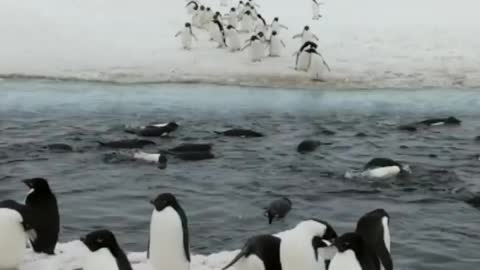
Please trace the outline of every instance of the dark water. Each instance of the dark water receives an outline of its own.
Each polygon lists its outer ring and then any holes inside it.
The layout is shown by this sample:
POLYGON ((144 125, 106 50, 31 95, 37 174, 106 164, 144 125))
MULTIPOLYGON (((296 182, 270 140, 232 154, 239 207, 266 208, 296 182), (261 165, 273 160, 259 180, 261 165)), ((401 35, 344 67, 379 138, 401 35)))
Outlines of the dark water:
POLYGON ((245 89, 229 87, 185 85, 113 85, 66 82, 30 81, 2 81, 0 87, 0 198, 23 199, 27 190, 19 181, 24 178, 38 176, 48 178, 59 199, 62 218, 62 241, 69 241, 90 230, 105 227, 113 230, 127 250, 145 250, 151 209, 147 201, 160 192, 174 192, 179 198, 189 216, 193 252, 206 254, 222 250, 239 248, 248 236, 285 230, 303 219, 314 217, 328 220, 341 233, 353 230, 356 219, 367 211, 382 207, 391 213, 394 262, 398 269, 472 269, 480 265, 480 211, 464 202, 480 192, 479 143, 473 139, 480 134, 480 93, 476 90, 388 90, 316 91, 245 89), (155 139, 159 146, 146 149, 152 151, 173 146, 183 142, 212 142, 217 159, 198 162, 183 162, 171 159, 166 171, 144 163, 107 163, 103 157, 113 151, 98 148, 95 141, 134 137, 122 132, 122 126, 176 120, 182 127, 169 139, 155 139), (371 158, 380 156, 390 157, 410 164, 414 173, 409 178, 378 181, 364 180, 347 180, 342 177, 346 171, 359 168, 371 158), (396 131, 396 125, 438 116, 454 115, 463 120, 462 126, 453 128, 436 128, 415 133, 396 131), (271 200, 282 195, 289 195, 295 207, 285 221, 268 226, 261 209, 271 200), (266 138, 244 139, 218 137, 211 132, 230 127, 246 127, 265 133, 266 138), (320 147, 314 154, 300 155, 295 152, 296 145, 304 138, 315 138, 333 144, 320 147), (76 149, 74 153, 53 153, 41 147, 52 143, 68 143, 76 149), (336 135, 325 135, 324 130, 335 131, 336 135), (359 132, 367 133, 367 137, 354 137, 359 132))

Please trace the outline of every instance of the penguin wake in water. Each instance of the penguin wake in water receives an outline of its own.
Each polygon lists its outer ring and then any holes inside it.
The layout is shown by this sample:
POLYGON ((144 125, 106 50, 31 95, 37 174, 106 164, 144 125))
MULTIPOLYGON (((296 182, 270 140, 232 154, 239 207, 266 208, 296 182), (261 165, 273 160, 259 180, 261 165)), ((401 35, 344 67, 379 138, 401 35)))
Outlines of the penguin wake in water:
POLYGON ((80 239, 92 253, 87 256, 82 270, 132 270, 131 265, 126 255, 119 245, 113 233, 107 230, 99 230, 90 233, 80 239))
POLYGON ((358 177, 362 178, 377 179, 384 179, 399 176, 397 175, 403 176, 411 174, 411 170, 409 166, 410 165, 402 164, 391 159, 385 158, 374 158, 367 163, 364 167, 363 171, 359 172, 348 172, 345 174, 345 178, 349 179, 358 177))
POLYGON ((188 229, 187 216, 174 195, 169 193, 165 193, 157 196, 151 203, 154 207, 151 219, 149 245, 147 255, 152 266, 153 270, 189 270, 190 266, 189 234, 188 229))
POLYGON ((35 229, 37 234, 37 238, 31 242, 34 251, 38 253, 45 253, 50 255, 54 255, 55 247, 58 241, 60 228, 60 218, 57 201, 56 197, 51 190, 47 180, 41 178, 25 179, 23 181, 30 189, 25 202, 32 210, 35 217, 35 229))
POLYGON ((0 201, 0 269, 19 269, 20 265, 23 261, 26 249, 27 240, 35 241, 36 235, 34 227, 35 221, 35 217, 31 208, 25 205, 23 205, 12 200, 0 201))

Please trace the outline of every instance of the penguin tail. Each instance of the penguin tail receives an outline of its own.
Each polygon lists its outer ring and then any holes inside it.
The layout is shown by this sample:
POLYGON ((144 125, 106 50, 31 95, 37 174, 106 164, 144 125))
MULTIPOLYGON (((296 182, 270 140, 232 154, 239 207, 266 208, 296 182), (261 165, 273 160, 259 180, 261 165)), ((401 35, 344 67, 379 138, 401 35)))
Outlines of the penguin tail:
POLYGON ((229 264, 222 268, 222 270, 224 270, 228 269, 233 266, 233 265, 237 263, 238 259, 239 260, 247 254, 246 250, 245 248, 241 250, 234 258, 229 264))

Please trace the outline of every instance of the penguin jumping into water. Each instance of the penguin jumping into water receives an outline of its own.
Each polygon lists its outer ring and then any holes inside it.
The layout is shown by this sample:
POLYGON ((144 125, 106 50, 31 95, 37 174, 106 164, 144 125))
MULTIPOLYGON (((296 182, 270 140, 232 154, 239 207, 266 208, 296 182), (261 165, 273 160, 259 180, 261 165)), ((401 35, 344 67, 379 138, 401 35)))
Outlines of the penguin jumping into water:
POLYGON ((312 80, 317 81, 324 81, 324 73, 325 67, 330 73, 330 68, 326 62, 321 54, 314 48, 309 48, 306 52, 310 54, 310 60, 309 73, 312 80))
POLYGON ((37 235, 36 240, 31 242, 34 251, 38 253, 44 253, 50 255, 54 255, 55 248, 58 241, 60 228, 60 218, 57 201, 56 197, 51 190, 47 180, 40 178, 29 179, 23 180, 23 183, 31 189, 26 198, 25 204, 32 209, 35 220, 35 224, 34 224, 37 235))
POLYGON ((319 41, 319 39, 316 35, 312 33, 309 26, 305 26, 302 32, 293 36, 293 39, 301 38, 301 44, 304 44, 309 41, 313 42, 315 41, 319 41))
POLYGON ((185 28, 177 33, 175 36, 176 37, 180 36, 181 34, 181 41, 183 49, 187 50, 191 50, 192 48, 192 39, 194 39, 197 41, 198 41, 197 37, 194 35, 190 23, 185 23, 185 28))
POLYGON ((31 208, 25 205, 20 204, 12 200, 0 201, 0 251, 0 269, 19 269, 20 265, 23 261, 26 250, 27 241, 35 241, 36 234, 34 228, 34 226, 36 219, 31 208))
POLYGON ((312 0, 312 19, 314 20, 318 20, 323 16, 321 15, 320 14, 320 7, 318 6, 325 4, 321 2, 319 2, 316 0, 312 0))
POLYGON ((282 49, 285 48, 286 48, 286 46, 282 39, 281 39, 276 31, 272 31, 271 36, 269 41, 268 39, 269 51, 269 57, 280 57, 282 53, 282 49))
POLYGON ((190 259, 189 236, 187 218, 186 214, 174 195, 169 193, 165 193, 157 196, 151 203, 154 207, 151 220, 150 229, 149 247, 147 255, 154 270, 190 270, 190 259))
POLYGON ((107 230, 99 230, 90 233, 80 239, 92 253, 87 256, 82 270, 132 270, 131 265, 126 255, 119 245, 113 233, 107 230))
POLYGON ((307 50, 312 49, 316 49, 318 45, 315 43, 311 41, 306 41, 302 46, 299 51, 294 54, 295 57, 296 55, 295 70, 302 71, 308 71, 310 67, 311 59, 311 54, 307 52, 307 50))

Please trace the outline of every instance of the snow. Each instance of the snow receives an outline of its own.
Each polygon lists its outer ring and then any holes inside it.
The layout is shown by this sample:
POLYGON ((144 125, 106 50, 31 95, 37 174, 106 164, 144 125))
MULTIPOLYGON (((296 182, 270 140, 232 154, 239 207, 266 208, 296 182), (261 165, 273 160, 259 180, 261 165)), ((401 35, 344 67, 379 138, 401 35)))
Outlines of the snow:
MULTIPOLYGON (((275 15, 280 17, 280 22, 288 26, 290 30, 282 31, 282 36, 288 47, 281 58, 269 58, 260 63, 250 63, 247 51, 231 54, 227 49, 216 49, 216 44, 208 41, 207 33, 194 28, 200 40, 191 51, 182 51, 180 40, 173 37, 190 18, 184 6, 187 1, 177 0, 56 0, 33 1, 1 0, 0 5, 0 71, 1 77, 45 77, 122 82, 199 82, 244 85, 296 87, 434 87, 480 87, 480 54, 476 51, 480 44, 480 22, 477 18, 480 2, 473 0, 326 0, 320 7, 323 18, 317 21, 311 19, 311 5, 309 0, 256 0, 261 6, 260 11, 269 24, 275 15), (292 55, 299 47, 299 42, 290 38, 308 24, 320 38, 319 49, 332 69, 324 83, 310 81, 307 73, 293 71, 294 61, 292 55)), ((219 6, 221 0, 203 0, 204 3, 225 14, 228 8, 219 6)))
MULTIPOLYGON (((84 258, 89 252, 86 246, 81 241, 74 241, 66 243, 58 244, 57 247, 55 256, 49 256, 41 254, 35 254, 30 249, 26 257, 24 263, 21 267, 21 270, 74 270, 82 267, 84 258)), ((209 270, 213 269, 217 270, 228 264, 239 251, 240 250, 234 251, 224 251, 206 256, 204 255, 193 255, 191 259, 191 270, 209 270)), ((151 267, 146 258, 146 252, 134 252, 127 255, 134 269, 135 270, 151 270, 151 267)))

